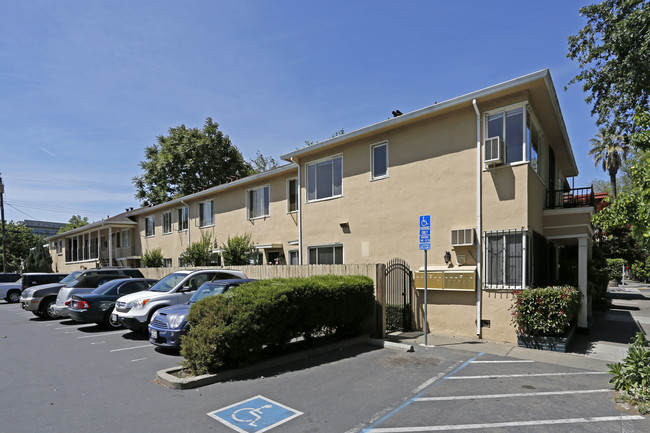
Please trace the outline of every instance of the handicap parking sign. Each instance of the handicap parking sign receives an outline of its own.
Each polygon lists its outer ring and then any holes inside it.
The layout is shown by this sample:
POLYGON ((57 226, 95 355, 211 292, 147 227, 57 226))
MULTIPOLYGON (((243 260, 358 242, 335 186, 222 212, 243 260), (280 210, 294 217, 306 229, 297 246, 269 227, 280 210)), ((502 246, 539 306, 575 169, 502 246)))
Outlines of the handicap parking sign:
POLYGON ((260 395, 252 398, 218 410, 206 414, 240 433, 259 433, 268 431, 275 427, 284 423, 303 414, 303 413, 264 397, 260 395))

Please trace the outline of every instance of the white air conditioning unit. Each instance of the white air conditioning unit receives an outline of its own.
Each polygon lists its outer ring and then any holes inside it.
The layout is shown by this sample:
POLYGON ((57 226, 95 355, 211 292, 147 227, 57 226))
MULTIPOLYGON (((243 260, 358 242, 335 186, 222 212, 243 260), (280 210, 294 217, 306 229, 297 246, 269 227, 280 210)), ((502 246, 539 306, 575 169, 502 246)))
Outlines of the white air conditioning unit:
POLYGON ((451 230, 451 246, 469 246, 474 245, 474 228, 469 228, 467 229, 455 229, 451 230))
POLYGON ((484 149, 484 161, 486 165, 491 166, 501 164, 503 164, 505 159, 503 144, 500 137, 496 136, 496 137, 485 138, 484 149))

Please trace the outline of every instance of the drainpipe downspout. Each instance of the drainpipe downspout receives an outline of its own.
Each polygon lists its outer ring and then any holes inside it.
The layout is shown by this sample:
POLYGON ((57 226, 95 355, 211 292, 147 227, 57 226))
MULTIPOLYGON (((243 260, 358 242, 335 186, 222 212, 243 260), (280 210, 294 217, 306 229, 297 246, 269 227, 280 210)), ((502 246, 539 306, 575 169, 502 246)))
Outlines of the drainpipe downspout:
POLYGON ((482 169, 481 146, 481 115, 477 105, 477 100, 473 99, 472 103, 476 114, 476 145, 477 165, 476 170, 477 174, 476 185, 477 194, 476 196, 477 218, 477 277, 476 316, 476 334, 481 339, 482 331, 481 321, 482 319, 482 169))
POLYGON ((296 165, 298 170, 297 183, 298 201, 297 199, 298 221, 298 245, 299 247, 298 252, 298 259, 299 265, 303 265, 302 254, 302 217, 301 194, 301 168, 300 164, 294 161, 293 157, 290 157, 291 162, 296 165))
MULTIPOLYGON (((181 204, 185 205, 187 207, 188 211, 187 238, 187 248, 189 248, 191 244, 190 241, 190 226, 191 228, 190 221, 190 206, 182 200, 180 200, 181 204)), ((180 225, 180 220, 179 223, 180 225)), ((173 262, 172 265, 173 267, 173 262)))

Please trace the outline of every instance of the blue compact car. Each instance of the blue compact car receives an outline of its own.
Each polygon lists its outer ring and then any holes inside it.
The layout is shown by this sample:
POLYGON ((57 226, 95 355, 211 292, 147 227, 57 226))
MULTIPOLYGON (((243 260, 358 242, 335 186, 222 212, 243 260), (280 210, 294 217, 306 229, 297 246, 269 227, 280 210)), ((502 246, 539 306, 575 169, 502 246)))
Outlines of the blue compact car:
POLYGON ((189 328, 188 320, 187 319, 191 305, 195 302, 209 296, 219 295, 234 287, 257 280, 251 279, 228 279, 203 283, 187 303, 163 308, 157 311, 152 318, 148 326, 149 332, 149 341, 153 344, 160 347, 172 349, 179 349, 181 336, 187 332, 189 328))

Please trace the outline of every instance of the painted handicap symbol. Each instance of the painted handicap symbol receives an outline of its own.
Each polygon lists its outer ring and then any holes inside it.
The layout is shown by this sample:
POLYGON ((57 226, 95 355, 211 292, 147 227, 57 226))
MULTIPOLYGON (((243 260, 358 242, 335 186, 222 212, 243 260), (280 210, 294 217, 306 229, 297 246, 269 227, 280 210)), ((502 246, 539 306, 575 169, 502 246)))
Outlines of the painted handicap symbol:
POLYGON ((265 432, 303 414, 303 413, 259 395, 249 399, 208 413, 207 415, 236 431, 240 433, 260 433, 265 432))
POLYGON ((262 409, 267 409, 273 407, 272 405, 264 405, 256 409, 252 408, 242 408, 235 411, 231 416, 235 421, 246 423, 253 427, 258 427, 254 424, 262 417, 262 409), (242 415, 246 418, 239 418, 239 412, 244 412, 242 415))

